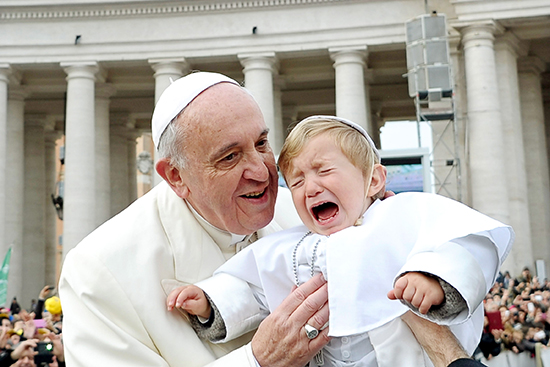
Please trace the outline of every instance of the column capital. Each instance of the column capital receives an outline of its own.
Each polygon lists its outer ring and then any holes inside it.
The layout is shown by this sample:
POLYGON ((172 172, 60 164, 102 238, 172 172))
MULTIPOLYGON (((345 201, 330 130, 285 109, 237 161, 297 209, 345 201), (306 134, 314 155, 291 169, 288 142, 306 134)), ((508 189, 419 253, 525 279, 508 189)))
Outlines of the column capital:
POLYGON ((369 84, 373 82, 374 78, 374 69, 366 69, 364 72, 364 74, 365 82, 369 84))
POLYGON ((348 63, 359 63, 366 67, 366 63, 368 55, 368 50, 366 45, 362 46, 338 47, 328 48, 331 59, 335 62, 333 66, 335 67, 341 64, 348 63))
POLYGON ((52 115, 46 115, 45 118, 44 124, 45 130, 50 131, 55 131, 56 123, 56 117, 52 115))
POLYGON ((10 65, 11 64, 4 63, 0 63, 0 81, 2 82, 9 83, 11 74, 12 76, 12 69, 10 65))
POLYGON ((45 128, 48 116, 45 114, 32 113, 34 114, 25 114, 24 117, 25 126, 34 127, 38 127, 45 128))
POLYGON ((517 36, 510 32, 505 32, 504 34, 500 35, 495 38, 495 50, 507 50, 512 53, 516 55, 516 57, 521 56, 527 56, 528 52, 528 47, 523 43, 521 41, 517 36))
POLYGON ((108 99, 114 95, 116 94, 116 88, 113 84, 107 83, 96 83, 95 89, 95 93, 96 99, 108 99))
POLYGON ((48 117, 47 120, 45 127, 45 143, 48 144, 55 144, 56 141, 62 136, 62 132, 58 130, 55 129, 56 123, 55 117, 51 116, 53 117, 48 117))
POLYGON ((522 57, 518 59, 518 73, 530 73, 534 74, 538 76, 546 70, 546 65, 539 57, 534 56, 522 57))
POLYGON ((467 43, 474 41, 487 41, 494 42, 495 36, 503 34, 506 29, 496 22, 492 20, 488 20, 486 21, 469 23, 455 24, 453 28, 459 29, 462 35, 462 42, 464 45, 464 47, 468 47, 467 43))
POLYGON ((328 50, 330 54, 334 54, 344 52, 355 52, 353 51, 360 52, 364 52, 366 57, 366 55, 368 51, 368 46, 366 45, 353 45, 349 46, 341 46, 329 47, 328 50))
POLYGON ((278 74, 273 76, 273 85, 274 89, 280 91, 280 90, 285 88, 286 86, 286 80, 278 74))
POLYGON ((110 126, 111 134, 115 136, 123 138, 127 138, 129 131, 135 127, 135 120, 131 118, 129 113, 125 112, 116 112, 114 113, 110 113, 110 126))
POLYGON ((99 66, 97 62, 93 62, 64 62, 60 64, 63 69, 67 75, 67 81, 73 78, 84 78, 91 79, 95 81, 96 75, 99 71, 99 66))
POLYGON ((274 74, 278 69, 278 60, 275 52, 259 52, 257 53, 248 53, 238 54, 237 56, 241 64, 244 68, 245 73, 250 70, 257 69, 265 69, 269 70, 274 74))
POLYGON ((17 101, 23 101, 29 94, 25 89, 18 84, 12 85, 14 84, 11 84, 8 91, 8 99, 14 100, 17 101))
POLYGON ((155 72, 154 76, 156 77, 160 75, 167 74, 173 75, 174 74, 186 75, 190 69, 190 65, 185 58, 181 57, 182 58, 169 58, 149 59, 148 62, 152 68, 155 72))

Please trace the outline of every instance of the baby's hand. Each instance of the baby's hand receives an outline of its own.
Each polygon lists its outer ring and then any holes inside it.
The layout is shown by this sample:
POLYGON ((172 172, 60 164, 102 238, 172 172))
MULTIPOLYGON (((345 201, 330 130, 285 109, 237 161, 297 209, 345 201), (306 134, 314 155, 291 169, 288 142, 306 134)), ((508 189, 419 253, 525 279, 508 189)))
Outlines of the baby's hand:
POLYGON ((199 287, 192 285, 186 286, 178 287, 169 294, 167 298, 167 308, 169 312, 175 308, 181 308, 191 314, 202 317, 206 319, 210 318, 211 306, 204 293, 199 287))
POLYGON ((421 314, 426 314, 432 306, 441 304, 444 299, 444 293, 437 279, 430 277, 418 272, 411 272, 404 275, 396 281, 394 289, 387 293, 388 298, 393 300, 397 299, 401 299, 408 302, 415 307, 416 307, 421 314))

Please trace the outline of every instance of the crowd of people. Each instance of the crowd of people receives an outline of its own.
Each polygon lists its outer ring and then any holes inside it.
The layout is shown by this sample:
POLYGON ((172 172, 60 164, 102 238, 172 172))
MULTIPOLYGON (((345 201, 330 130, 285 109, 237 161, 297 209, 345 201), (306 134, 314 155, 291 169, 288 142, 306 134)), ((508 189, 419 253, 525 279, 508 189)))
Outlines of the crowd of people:
POLYGON ((8 308, 0 308, 0 367, 14 366, 19 367, 39 367, 43 366, 56 367, 65 367, 62 339, 62 312, 60 299, 53 295, 55 287, 47 285, 41 290, 37 301, 33 301, 29 309, 22 308, 15 297, 8 308))
POLYGON ((550 304, 550 285, 547 280, 541 281, 526 267, 520 276, 513 278, 509 272, 501 273, 492 289, 486 297, 484 302, 485 312, 485 326, 479 346, 477 356, 481 359, 481 354, 488 360, 507 350, 516 353, 530 353, 534 358, 537 348, 547 348, 550 335, 550 323, 547 317, 550 304))

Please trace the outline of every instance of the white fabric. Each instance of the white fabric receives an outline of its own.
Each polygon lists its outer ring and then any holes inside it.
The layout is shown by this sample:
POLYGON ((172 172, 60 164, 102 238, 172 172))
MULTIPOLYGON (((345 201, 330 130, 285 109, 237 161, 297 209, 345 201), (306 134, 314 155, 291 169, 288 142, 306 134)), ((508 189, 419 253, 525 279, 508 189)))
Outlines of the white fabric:
MULTIPOLYGON (((59 289, 64 315, 64 342, 67 365, 73 367, 115 366, 120 367, 150 366, 177 367, 222 366, 256 366, 250 346, 240 347, 249 342, 250 334, 223 345, 216 345, 200 340, 182 314, 166 311, 166 294, 177 286, 195 283, 212 275, 213 271, 226 261, 221 249, 230 246, 231 234, 221 232, 218 241, 214 241, 209 229, 203 227, 184 202, 163 182, 118 215, 100 227, 69 252, 64 263, 59 289)), ((260 236, 280 230, 280 223, 298 222, 288 190, 280 189, 278 197, 275 219, 265 229, 258 231, 260 236)))
POLYGON ((192 101, 201 93, 214 85, 224 82, 228 82, 234 84, 239 85, 236 81, 222 74, 207 72, 196 72, 188 75, 173 82, 164 90, 155 107, 152 118, 152 138, 156 148, 158 149, 159 141, 162 134, 171 121, 192 101))
MULTIPOLYGON (((457 202, 437 195, 418 193, 403 193, 372 205, 366 213, 361 226, 349 228, 327 237, 314 234, 306 237, 300 247, 312 249, 319 238, 326 241, 326 276, 328 281, 330 317, 330 336, 353 335, 373 330, 402 315, 408 308, 399 302, 389 300, 386 295, 393 286, 393 282, 407 266, 409 259, 414 259, 419 270, 436 269, 436 275, 445 280, 461 293, 469 306, 467 314, 449 321, 452 330, 469 353, 473 352, 481 335, 483 316, 481 301, 491 286, 485 279, 495 279, 499 266, 510 250, 514 235, 510 227, 485 216, 457 202), (430 262, 421 264, 415 259, 421 254, 428 254, 438 261, 437 268, 430 262), (479 255, 492 257, 487 260, 479 255)), ((303 225, 267 237, 244 250, 215 272, 233 275, 249 282, 260 303, 271 311, 275 309, 289 293, 294 283, 292 264, 292 254, 295 246, 307 231, 303 225)), ((235 334, 241 319, 225 320, 226 324, 235 334)), ((214 289, 204 289, 216 303, 219 296, 214 289)), ((300 279, 309 272, 309 266, 301 266, 299 272, 300 279)), ((252 315, 240 314, 239 318, 246 318, 252 315)), ((230 292, 226 286, 220 293, 230 292)), ((318 265, 323 269, 322 260, 318 265)))

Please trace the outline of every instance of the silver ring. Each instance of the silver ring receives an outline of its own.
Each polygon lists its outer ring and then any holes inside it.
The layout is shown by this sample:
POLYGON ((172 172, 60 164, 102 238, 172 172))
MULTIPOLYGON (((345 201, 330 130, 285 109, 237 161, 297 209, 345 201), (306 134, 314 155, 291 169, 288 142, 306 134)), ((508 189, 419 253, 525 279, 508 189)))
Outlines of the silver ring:
POLYGON ((306 335, 309 339, 313 339, 317 337, 319 333, 319 330, 309 324, 306 323, 304 327, 304 328, 306 335))

